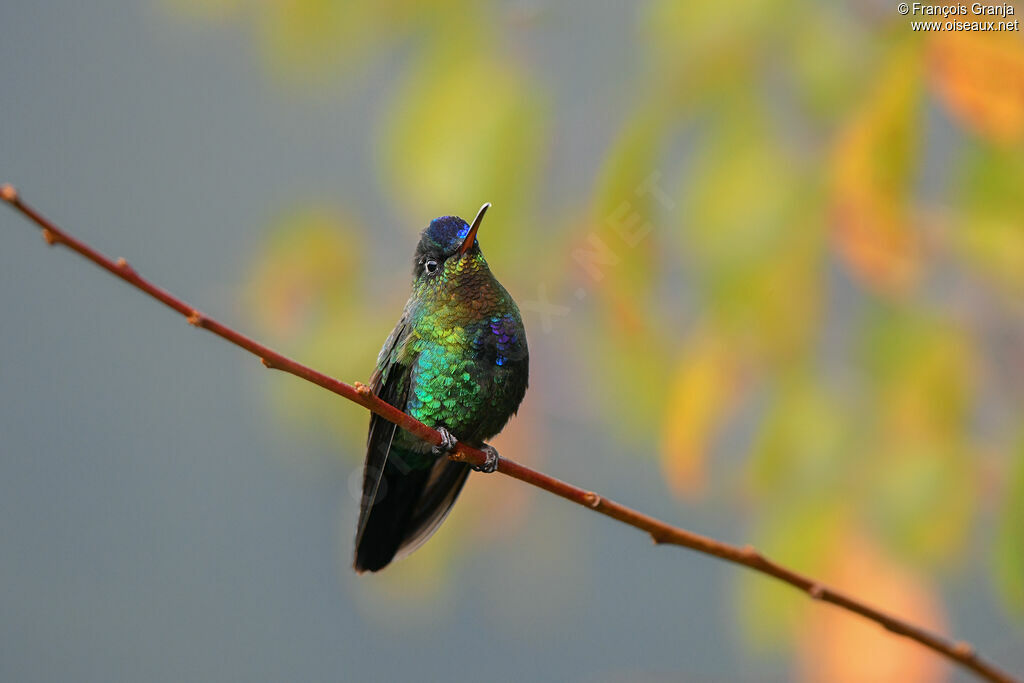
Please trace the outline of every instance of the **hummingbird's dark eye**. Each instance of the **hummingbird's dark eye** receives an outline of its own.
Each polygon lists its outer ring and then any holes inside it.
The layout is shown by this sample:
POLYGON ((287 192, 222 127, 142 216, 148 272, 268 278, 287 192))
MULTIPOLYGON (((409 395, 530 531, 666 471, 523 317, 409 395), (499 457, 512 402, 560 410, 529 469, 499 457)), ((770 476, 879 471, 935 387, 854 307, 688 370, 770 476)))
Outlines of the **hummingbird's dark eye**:
POLYGON ((433 260, 427 260, 424 264, 424 269, 427 274, 431 274, 435 273, 438 269, 438 265, 437 261, 433 260))

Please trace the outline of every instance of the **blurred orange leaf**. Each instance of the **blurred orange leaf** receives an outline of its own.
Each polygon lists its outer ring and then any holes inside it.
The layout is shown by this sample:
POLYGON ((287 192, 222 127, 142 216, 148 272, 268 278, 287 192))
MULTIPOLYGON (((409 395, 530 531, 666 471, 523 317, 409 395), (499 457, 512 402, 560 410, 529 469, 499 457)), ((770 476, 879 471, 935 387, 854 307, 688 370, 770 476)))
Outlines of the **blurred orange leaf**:
POLYGON ((1015 144, 1024 139, 1024 44, 1018 31, 998 31, 982 33, 966 31, 944 31, 933 35, 929 44, 928 65, 931 86, 954 115, 970 130, 995 143, 1006 146, 1015 144))
POLYGON ((361 262, 357 255, 362 253, 360 231, 351 229, 347 221, 328 208, 308 207, 281 217, 268 236, 252 266, 247 294, 249 309, 262 329, 280 339, 308 336, 313 328, 319 325, 332 306, 350 302, 356 296, 350 285, 358 280, 361 262))
POLYGON ((842 131, 836 145, 833 163, 833 192, 832 203, 835 245, 846 264, 863 283, 880 292, 893 293, 905 292, 916 280, 922 264, 918 238, 911 224, 907 202, 913 156, 918 139, 916 115, 918 111, 920 70, 915 54, 897 54, 885 62, 887 71, 883 73, 875 91, 842 131))
MULTIPOLYGON (((922 683, 946 680, 949 667, 933 654, 907 639, 895 637, 877 625, 826 605, 814 605, 801 626, 797 647, 797 666, 800 679, 805 681, 839 683, 876 683, 880 681, 912 681, 922 683)), ((827 583, 843 590, 870 597, 870 602, 891 613, 938 632, 946 632, 946 618, 936 588, 925 578, 898 564, 884 554, 869 538, 858 532, 847 532, 823 575, 827 583)))
MULTIPOLYGON (((247 313, 256 321, 258 334, 332 376, 346 378, 366 378, 372 370, 376 353, 402 307, 399 299, 390 307, 363 300, 366 293, 360 257, 363 232, 358 225, 329 208, 310 207, 284 213, 274 222, 256 254, 252 258, 244 295, 247 313), (352 325, 351 320, 360 320, 360 325, 352 325)), ((365 437, 366 417, 359 411, 339 410, 334 402, 325 402, 318 388, 305 382, 274 382, 272 396, 275 415, 285 418, 298 434, 307 436, 326 424, 350 445, 342 454, 355 461, 364 455, 356 445, 365 437)))

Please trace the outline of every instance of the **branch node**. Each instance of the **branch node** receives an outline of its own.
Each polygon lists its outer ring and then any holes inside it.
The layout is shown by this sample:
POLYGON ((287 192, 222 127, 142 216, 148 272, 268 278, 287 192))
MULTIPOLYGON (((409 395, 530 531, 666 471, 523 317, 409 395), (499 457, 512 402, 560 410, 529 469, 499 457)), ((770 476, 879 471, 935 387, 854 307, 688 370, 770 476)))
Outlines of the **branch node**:
POLYGON ((57 236, 48 228, 43 228, 42 233, 43 238, 46 243, 51 246, 57 244, 58 240, 57 236))
POLYGON ((652 540, 655 545, 660 545, 666 543, 666 540, 659 535, 659 533, 651 531, 649 534, 652 540))
POLYGON ((118 268, 122 273, 135 276, 136 272, 128 263, 123 257, 117 259, 116 264, 118 268))
POLYGON ((808 593, 811 598, 817 600, 821 600, 824 596, 825 592, 825 588, 822 584, 815 582, 810 585, 807 590, 808 593))
POLYGON ((269 369, 275 369, 275 365, 265 357, 260 357, 260 360, 263 366, 269 369))
POLYGON ((190 325, 196 326, 198 327, 203 325, 204 318, 197 310, 193 309, 190 315, 188 316, 187 321, 190 325))
POLYGON ((358 381, 357 381, 352 385, 358 394, 364 397, 368 397, 373 393, 371 388, 364 384, 358 381))
POLYGON ((959 657, 965 660, 969 660, 974 658, 976 654, 974 647, 969 643, 965 641, 958 641, 953 647, 954 653, 959 657))
POLYGON ((12 203, 16 202, 18 198, 18 191, 10 184, 3 184, 0 188, 0 199, 7 202, 12 203))
POLYGON ((584 501, 589 508, 597 509, 601 504, 603 502, 601 496, 596 493, 592 491, 587 491, 584 496, 584 501))
POLYGON ((740 553, 747 562, 754 563, 758 563, 763 559, 760 553, 750 544, 744 546, 740 549, 740 553))

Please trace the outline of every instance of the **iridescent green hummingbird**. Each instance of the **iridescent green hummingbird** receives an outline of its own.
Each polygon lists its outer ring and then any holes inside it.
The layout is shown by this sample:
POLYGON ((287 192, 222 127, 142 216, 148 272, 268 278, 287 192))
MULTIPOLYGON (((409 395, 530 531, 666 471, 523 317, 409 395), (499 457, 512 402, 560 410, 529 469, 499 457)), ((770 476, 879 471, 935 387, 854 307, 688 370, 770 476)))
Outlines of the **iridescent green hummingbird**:
POLYGON ((477 231, 490 204, 482 206, 471 226, 455 215, 437 218, 423 231, 414 255, 412 293, 398 322, 381 349, 370 385, 376 395, 442 433, 443 444, 435 447, 374 414, 370 421, 354 563, 356 572, 381 570, 394 559, 407 555, 424 543, 445 519, 468 476, 470 466, 447 459, 457 439, 486 451, 488 459, 478 471, 493 472, 499 462, 496 450, 483 442, 500 432, 524 398, 528 380, 528 352, 525 332, 517 304, 492 274, 477 242, 477 231))

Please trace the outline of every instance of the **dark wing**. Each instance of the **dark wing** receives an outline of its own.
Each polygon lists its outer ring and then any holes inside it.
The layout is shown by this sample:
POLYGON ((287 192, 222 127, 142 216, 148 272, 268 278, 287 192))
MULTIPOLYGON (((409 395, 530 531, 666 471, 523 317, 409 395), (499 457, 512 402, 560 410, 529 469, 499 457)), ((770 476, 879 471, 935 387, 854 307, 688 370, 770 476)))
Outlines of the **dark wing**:
MULTIPOLYGON (((383 346, 378 359, 377 368, 371 378, 371 390, 384 401, 404 411, 408 393, 410 367, 398 362, 396 351, 400 349, 409 335, 408 315, 404 314, 383 346)), ((364 466, 361 506, 356 538, 356 547, 358 547, 379 489, 387 458, 396 429, 396 425, 372 413, 367 442, 367 451, 364 466)))
POLYGON ((433 465, 414 509, 404 538, 394 559, 400 559, 408 555, 429 539, 448 515, 470 472, 470 466, 465 463, 454 462, 446 457, 441 457, 433 465))

